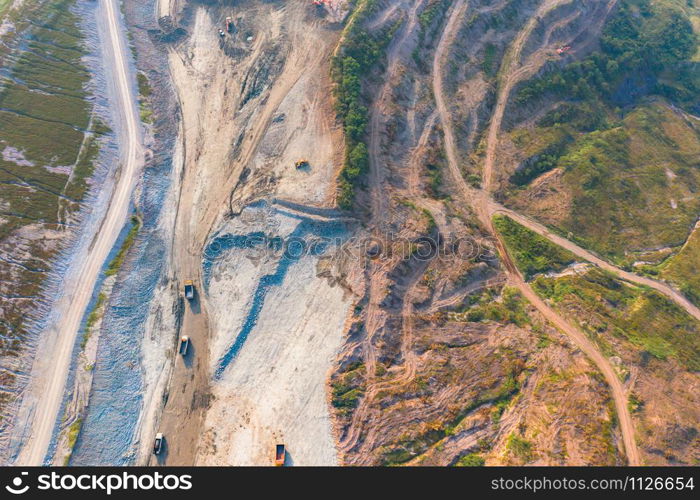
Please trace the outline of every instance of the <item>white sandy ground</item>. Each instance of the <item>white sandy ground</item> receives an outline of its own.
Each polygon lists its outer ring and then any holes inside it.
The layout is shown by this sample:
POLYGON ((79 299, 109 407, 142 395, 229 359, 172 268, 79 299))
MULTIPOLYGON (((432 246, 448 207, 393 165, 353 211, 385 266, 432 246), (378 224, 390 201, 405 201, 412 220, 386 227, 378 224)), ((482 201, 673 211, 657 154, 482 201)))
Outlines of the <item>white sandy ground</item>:
MULTIPOLYGON (((145 465, 152 453, 152 443, 157 430, 162 404, 162 398, 172 373, 173 365, 172 361, 176 354, 177 338, 177 304, 179 292, 172 268, 167 266, 165 277, 155 289, 144 331, 144 336, 141 342, 141 365, 143 381, 143 402, 134 438, 137 448, 136 465, 145 465)), ((182 171, 182 143, 177 141, 173 157, 173 168, 171 172, 171 187, 165 199, 158 226, 158 233, 165 239, 172 239, 176 216, 179 184, 182 171)), ((166 262, 171 259, 171 247, 167 245, 166 262)))
MULTIPOLYGON (((274 196, 297 202, 325 206, 333 195, 335 172, 342 158, 342 135, 329 112, 328 63, 321 59, 337 36, 310 12, 307 0, 291 0, 280 5, 255 2, 232 7, 232 16, 242 15, 255 31, 249 58, 231 59, 220 50, 215 27, 223 20, 212 19, 204 6, 195 11, 189 39, 170 53, 171 71, 182 108, 183 119, 178 142, 184 145, 175 163, 185 169, 183 175, 173 174, 172 196, 166 202, 166 217, 178 217, 166 284, 157 290, 143 346, 146 389, 139 431, 140 447, 138 463, 145 464, 152 460, 150 449, 154 432, 165 431, 169 451, 167 463, 184 464, 197 451, 197 464, 270 464, 277 439, 284 440, 294 464, 332 465, 337 463, 326 382, 341 342, 351 297, 324 278, 315 277, 319 258, 310 256, 292 265, 283 285, 269 290, 259 320, 239 354, 219 381, 212 378, 218 362, 239 333, 261 276, 275 271, 278 257, 262 260, 235 248, 217 261, 208 297, 198 282, 203 310, 194 315, 186 305, 181 327, 195 339, 193 365, 187 367, 172 354, 173 325, 167 309, 181 291, 171 284, 199 274, 198 257, 203 242, 214 233, 246 234, 258 230, 288 234, 298 223, 298 219, 271 211, 248 209, 235 219, 223 220, 241 163, 252 168, 252 178, 275 177, 274 189, 259 193, 253 180, 247 184, 243 199, 274 196), (272 85, 271 91, 239 108, 241 83, 251 65, 262 56, 265 43, 282 39, 289 52, 286 66, 272 85), (191 404, 193 397, 210 388, 214 396, 201 425, 191 404), (208 359, 205 379, 212 380, 211 388, 201 384, 195 370, 199 359, 208 359), (242 132, 241 161, 231 165, 231 148, 242 132), (303 173, 292 166, 301 157, 308 158, 313 168, 303 173), (170 396, 165 407, 161 401, 167 385, 170 396)), ((157 13, 177 16, 179 9, 177 0, 162 0, 157 13)))
POLYGON ((258 153, 254 159, 254 167, 264 169, 278 177, 277 193, 279 197, 291 200, 316 204, 321 204, 326 201, 328 186, 334 182, 335 170, 334 166, 342 160, 334 155, 333 138, 337 133, 331 119, 333 114, 318 108, 324 106, 319 97, 331 90, 319 88, 316 75, 308 73, 301 77, 279 106, 276 115, 281 121, 272 123, 261 143, 258 153), (293 164, 300 159, 306 159, 311 166, 309 170, 298 171, 293 164))
POLYGON ((106 215, 86 254, 76 256, 84 258, 82 265, 74 265, 75 273, 65 277, 64 293, 56 305, 56 320, 42 335, 31 373, 31 380, 23 396, 20 418, 26 422, 24 445, 16 461, 15 465, 41 465, 47 452, 63 396, 74 346, 80 323, 92 294, 99 273, 125 222, 133 188, 142 160, 139 122, 137 118, 135 104, 130 86, 129 71, 126 60, 128 55, 119 20, 119 13, 115 0, 101 0, 101 11, 105 26, 105 51, 112 60, 118 101, 125 129, 120 135, 123 145, 122 165, 106 215))
MULTIPOLYGON (((343 327, 350 305, 350 296, 340 287, 317 275, 318 257, 307 256, 291 265, 282 285, 270 287, 259 320, 236 357, 213 387, 214 400, 206 418, 203 438, 198 459, 199 465, 272 465, 275 443, 284 443, 290 456, 289 465, 337 465, 336 450, 332 432, 326 387, 326 377, 342 340, 343 327)), ((257 250, 232 249, 214 265, 209 297, 212 326, 212 363, 216 364, 237 336, 250 308, 252 294, 261 275, 275 271, 279 256, 263 255, 257 250)), ((295 226, 297 220, 277 215, 280 222, 279 234, 285 235, 295 226)))

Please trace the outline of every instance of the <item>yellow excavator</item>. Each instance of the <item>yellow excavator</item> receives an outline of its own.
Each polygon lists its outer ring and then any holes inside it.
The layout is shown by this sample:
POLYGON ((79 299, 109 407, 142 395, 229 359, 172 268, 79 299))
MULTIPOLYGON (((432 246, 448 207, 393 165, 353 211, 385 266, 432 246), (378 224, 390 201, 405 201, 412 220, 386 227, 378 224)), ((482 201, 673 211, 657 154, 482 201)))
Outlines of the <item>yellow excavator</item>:
POLYGON ((309 167, 309 163, 308 160, 304 159, 300 159, 295 162, 295 167, 298 169, 306 168, 309 167))

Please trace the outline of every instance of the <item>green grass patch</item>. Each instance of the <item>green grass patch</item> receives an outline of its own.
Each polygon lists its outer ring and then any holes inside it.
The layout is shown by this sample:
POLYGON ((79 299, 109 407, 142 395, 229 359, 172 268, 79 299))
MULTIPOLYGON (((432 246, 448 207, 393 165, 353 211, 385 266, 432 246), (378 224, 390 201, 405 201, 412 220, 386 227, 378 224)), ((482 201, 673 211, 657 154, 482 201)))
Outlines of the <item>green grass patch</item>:
POLYGON ((139 95, 138 101, 139 105, 140 118, 143 123, 149 124, 153 122, 153 113, 148 100, 152 94, 153 90, 146 74, 142 72, 137 72, 137 80, 139 95))
POLYGON ((69 426, 67 436, 68 453, 64 458, 64 467, 69 465, 73 450, 75 446, 82 427, 83 418, 78 418, 69 426))
POLYGON ((87 319, 80 346, 82 351, 84 349, 91 335, 91 330, 97 322, 102 317, 103 311, 103 307, 106 301, 107 297, 104 292, 100 292, 98 296, 95 304, 87 319))
POLYGON ((561 100, 560 104, 537 121, 536 126, 515 129, 510 135, 525 159, 510 178, 512 188, 507 194, 526 202, 527 196, 518 194, 534 179, 553 168, 563 169, 560 188, 546 196, 570 209, 569 213, 555 214, 557 228, 563 233, 573 233, 578 243, 592 249, 621 266, 629 266, 635 259, 634 253, 656 248, 681 246, 700 211, 700 172, 697 160, 700 150, 700 136, 696 127, 688 123, 673 107, 696 107, 700 93, 700 74, 697 63, 691 62, 698 49, 698 40, 689 18, 697 9, 680 2, 624 0, 606 22, 601 35, 599 49, 582 59, 563 66, 557 65, 521 86, 516 95, 516 102, 530 106, 561 100))
POLYGON ((412 53, 412 57, 417 67, 423 72, 428 72, 430 68, 421 54, 421 50, 426 45, 426 40, 434 42, 436 35, 436 31, 440 27, 451 2, 448 0, 431 0, 418 17, 419 23, 418 39, 415 47, 412 53))
POLYGON ((504 324, 511 323, 521 327, 532 323, 526 311, 526 301, 517 289, 512 287, 504 287, 501 294, 501 301, 497 300, 497 295, 490 290, 485 291, 479 295, 476 295, 471 298, 466 309, 456 314, 455 319, 462 321, 474 322, 491 321, 504 324))
POLYGON ((578 320, 589 334, 610 353, 609 341, 613 336, 628 342, 645 356, 650 356, 662 360, 672 357, 676 359, 689 371, 700 371, 700 323, 678 306, 656 291, 627 285, 608 273, 595 268, 582 275, 570 275, 554 279, 539 277, 533 281, 533 287, 538 294, 550 300, 561 309, 576 311, 578 320))
POLYGON ((680 289, 687 298, 696 305, 700 307, 700 231, 696 230, 690 237, 686 245, 676 254, 662 264, 659 273, 662 278, 678 284, 680 289))
POLYGON ((77 441, 82 425, 82 418, 79 418, 71 424, 68 430, 68 445, 70 449, 73 449, 77 441))
MULTIPOLYGON (((546 160, 556 160, 554 165, 562 170, 561 185, 556 194, 546 195, 561 198, 569 208, 568 212, 558 216, 557 229, 563 234, 571 233, 578 244, 592 249, 621 266, 629 266, 636 259, 635 253, 655 248, 676 247, 684 243, 700 212, 700 171, 697 167, 697 159, 700 154, 700 133, 661 99, 637 106, 612 128, 580 134, 561 151, 546 160)), ((529 148, 530 138, 549 128, 532 131, 519 131, 513 134, 515 142, 529 148)), ((557 143, 556 135, 544 142, 557 143)), ((546 150, 546 145, 540 145, 538 151, 546 150)), ((519 198, 517 192, 508 194, 519 198)))
POLYGON ((485 465, 485 459, 480 455, 476 453, 471 453, 462 457, 457 461, 455 465, 459 467, 480 467, 485 465))
POLYGON ((511 455, 520 459, 526 463, 533 459, 533 444, 521 436, 511 433, 508 437, 506 443, 506 449, 511 455))
POLYGON ((507 216, 495 215, 493 221, 495 227, 504 240, 509 252, 513 257, 520 270, 528 280, 537 274, 553 271, 557 273, 576 261, 575 256, 570 252, 556 245, 545 238, 519 224, 507 216))
POLYGON ((638 413, 643 407, 643 402, 636 393, 630 393, 628 397, 628 408, 631 413, 638 413))
POLYGON ((349 415, 356 407, 360 398, 364 393, 364 382, 366 369, 364 363, 358 362, 351 365, 332 382, 331 387, 332 391, 331 398, 331 403, 337 410, 340 415, 349 415))
POLYGON ((111 276, 116 274, 122 266, 128 252, 133 244, 141 226, 141 220, 136 216, 132 216, 130 220, 132 225, 128 233, 117 254, 108 265, 107 269, 105 271, 105 276, 111 276))
MULTIPOLYGON (((30 225, 36 226, 32 234, 63 229, 59 224, 65 221, 80 208, 88 187, 86 179, 92 175, 98 145, 93 136, 99 135, 98 129, 88 130, 92 111, 92 103, 87 94, 90 73, 84 65, 85 39, 81 31, 81 19, 72 11, 76 0, 58 0, 51 2, 15 2, 14 9, 7 9, 11 2, 0 0, 0 15, 13 24, 13 29, 4 34, 0 50, 0 64, 4 72, 0 80, 0 151, 8 151, 16 160, 0 158, 0 243, 9 244, 8 237, 30 225)), ((3 318, 0 322, 0 355, 18 355, 25 344, 27 313, 36 308, 32 301, 41 293, 48 265, 55 257, 55 248, 61 248, 60 242, 49 233, 48 238, 24 239, 23 267, 0 263, 0 280, 8 284, 6 295, 31 298, 19 301, 0 297, 3 318)), ((8 372, 5 376, 4 386, 11 389, 15 376, 8 372)), ((0 404, 4 405, 6 398, 0 396, 0 404)), ((94 120, 94 127, 101 124, 94 120)))

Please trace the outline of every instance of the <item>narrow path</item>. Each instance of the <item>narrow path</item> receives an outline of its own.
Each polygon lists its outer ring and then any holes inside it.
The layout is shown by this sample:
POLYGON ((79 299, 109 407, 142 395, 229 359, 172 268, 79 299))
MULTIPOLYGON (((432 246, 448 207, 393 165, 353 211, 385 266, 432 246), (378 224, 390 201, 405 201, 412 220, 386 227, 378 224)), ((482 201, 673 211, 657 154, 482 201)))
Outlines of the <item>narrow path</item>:
MULTIPOLYGON (((499 73, 500 84, 498 92, 497 101, 492 114, 487 137, 486 155, 483 168, 482 179, 482 189, 487 192, 491 192, 493 166, 501 125, 505 110, 512 88, 525 77, 524 73, 530 69, 531 65, 520 65, 520 58, 524 44, 540 21, 548 12, 561 5, 571 2, 573 0, 544 0, 536 12, 528 21, 523 29, 519 32, 510 48, 505 55, 499 73)), ((534 73, 535 67, 530 72, 534 73)))
POLYGON ((383 218, 387 212, 387 197, 381 192, 385 174, 385 165, 381 164, 379 151, 381 143, 382 120, 385 116, 385 109, 381 104, 393 91, 392 82, 396 74, 400 53, 407 39, 414 31, 417 21, 417 12, 424 0, 414 2, 409 12, 408 19, 401 31, 400 35, 391 42, 387 52, 387 69, 384 79, 384 83, 372 107, 369 130, 369 156, 373 190, 372 203, 373 219, 377 221, 383 218), (378 214, 385 214, 379 219, 378 214))
POLYGON ((567 239, 552 232, 543 225, 526 216, 502 206, 491 200, 489 210, 490 214, 505 214, 523 226, 544 237, 581 258, 627 281, 651 288, 661 293, 681 307, 689 314, 700 321, 700 309, 688 300, 684 295, 667 284, 663 282, 634 273, 626 271, 602 259, 591 252, 579 246, 567 239))
POLYGON ((456 35, 456 28, 459 22, 463 17, 467 7, 467 0, 458 0, 451 8, 448 20, 434 55, 432 77, 434 96, 439 117, 442 124, 448 167, 460 190, 469 198, 473 199, 476 195, 476 190, 467 184, 463 177, 459 167, 459 163, 452 125, 451 115, 444 98, 443 77, 441 70, 447 51, 452 44, 456 35))
MULTIPOLYGON (((414 0, 409 12, 407 21, 403 27, 399 36, 390 45, 387 52, 387 68, 384 84, 372 106, 369 127, 370 188, 372 201, 372 222, 378 230, 389 220, 386 195, 383 189, 385 166, 380 158, 380 141, 382 120, 384 116, 382 102, 393 93, 392 80, 398 68, 402 48, 417 26, 417 12, 425 0, 414 0)), ((386 291, 386 270, 391 263, 384 262, 369 265, 373 266, 368 271, 368 303, 366 313, 365 326, 367 333, 363 341, 364 356, 368 380, 374 379, 376 367, 376 350, 374 346, 374 336, 383 327, 385 319, 380 310, 380 303, 386 291)), ((340 449, 347 452, 357 445, 361 436, 361 422, 370 410, 369 405, 384 384, 375 384, 369 388, 362 399, 358 408, 353 412, 352 421, 348 429, 348 433, 339 444, 340 449)), ((407 367, 409 372, 413 367, 413 359, 411 358, 407 367)), ((406 348, 408 344, 404 341, 402 349, 406 348)), ((365 437, 365 444, 369 443, 365 437)), ((395 10, 394 6, 389 8, 395 10)))
POLYGON ((133 185, 139 168, 142 163, 139 124, 135 111, 135 105, 129 84, 129 72, 126 60, 128 52, 123 44, 115 0, 101 0, 101 12, 105 13, 108 32, 107 49, 112 53, 119 104, 125 123, 125 153, 112 198, 103 222, 88 251, 87 258, 81 269, 73 294, 63 297, 56 309, 64 311, 50 334, 56 338, 49 366, 43 366, 32 383, 38 397, 30 425, 29 436, 16 461, 16 465, 42 465, 49 446, 64 392, 72 354, 81 320, 85 312, 101 269, 123 226, 127 215, 133 185))

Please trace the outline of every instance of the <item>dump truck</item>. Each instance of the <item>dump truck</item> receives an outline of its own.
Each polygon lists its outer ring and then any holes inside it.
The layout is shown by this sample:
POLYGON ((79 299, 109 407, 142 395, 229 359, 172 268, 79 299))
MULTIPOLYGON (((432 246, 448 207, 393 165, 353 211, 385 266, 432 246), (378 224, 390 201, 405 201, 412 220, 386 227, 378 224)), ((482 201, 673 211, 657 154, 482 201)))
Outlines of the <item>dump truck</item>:
POLYGON ((157 433, 154 442, 153 453, 158 456, 161 452, 163 448, 164 442, 164 437, 162 433, 157 433))
POLYGON ((185 296, 188 300, 192 300, 194 297, 194 285, 192 280, 186 280, 184 283, 184 292, 185 296))
POLYGON ((178 350, 179 352, 183 357, 186 356, 189 346, 190 341, 188 336, 187 335, 183 335, 180 340, 179 348, 178 350))
POLYGON ((298 169, 306 168, 310 165, 309 164, 308 160, 304 159, 300 159, 295 162, 295 167, 298 169))
POLYGON ((283 466, 285 462, 286 456, 285 444, 278 444, 276 445, 275 456, 275 466, 283 466))
POLYGON ((230 33, 232 32, 234 27, 233 22, 231 17, 226 17, 225 22, 225 30, 230 33))

